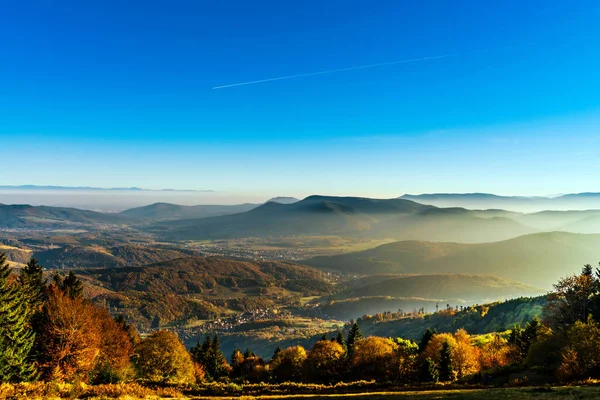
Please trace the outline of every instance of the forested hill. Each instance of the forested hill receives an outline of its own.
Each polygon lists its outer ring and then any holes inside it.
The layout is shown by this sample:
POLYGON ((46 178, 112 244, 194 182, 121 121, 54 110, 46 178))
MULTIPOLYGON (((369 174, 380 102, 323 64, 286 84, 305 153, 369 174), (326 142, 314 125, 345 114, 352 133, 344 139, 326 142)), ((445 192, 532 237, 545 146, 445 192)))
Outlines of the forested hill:
POLYGON ((298 304, 301 297, 327 295, 334 289, 321 272, 312 268, 285 262, 247 262, 217 258, 185 257, 140 267, 127 267, 77 270, 76 274, 83 280, 86 294, 98 303, 107 305, 113 312, 124 315, 142 330, 148 330, 151 325, 155 328, 173 323, 209 319, 260 308, 284 307, 298 304))

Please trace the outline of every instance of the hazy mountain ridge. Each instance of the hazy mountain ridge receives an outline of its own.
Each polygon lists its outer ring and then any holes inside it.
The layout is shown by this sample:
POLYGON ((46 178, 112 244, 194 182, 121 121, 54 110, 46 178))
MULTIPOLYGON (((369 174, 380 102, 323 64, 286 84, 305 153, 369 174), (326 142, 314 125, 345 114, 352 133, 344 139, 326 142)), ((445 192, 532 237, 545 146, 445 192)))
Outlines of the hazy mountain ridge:
POLYGON ((600 193, 591 192, 583 193, 566 194, 553 197, 537 196, 503 196, 486 193, 437 193, 414 195, 410 194, 406 194, 400 197, 401 198, 410 200, 424 204, 440 207, 463 207, 471 209, 488 209, 493 208, 524 212, 536 212, 546 210, 579 210, 600 209, 600 193))
POLYGON ((47 227, 54 228, 74 225, 119 224, 130 222, 130 220, 117 215, 73 208, 44 206, 33 206, 25 204, 17 205, 8 205, 0 204, 0 227, 9 228, 30 228, 34 229, 47 227))
POLYGON ((171 219, 200 218, 238 213, 248 211, 258 206, 258 204, 250 204, 250 203, 235 205, 205 205, 187 206, 168 203, 155 203, 150 205, 128 209, 119 213, 119 215, 136 219, 153 221, 171 219))
POLYGON ((150 230, 169 239, 215 239, 270 236, 307 235, 330 235, 409 239, 475 241, 485 241, 498 240, 533 232, 534 230, 504 216, 505 212, 497 210, 483 211, 472 211, 460 208, 442 209, 402 199, 369 199, 365 198, 320 196, 314 195, 292 204, 282 204, 270 202, 243 213, 201 219, 170 221, 153 225, 150 230))
POLYGON ((323 256, 305 260, 304 263, 319 268, 357 274, 398 273, 415 273, 420 274, 443 273, 489 274, 513 279, 517 276, 520 281, 542 288, 548 288, 558 279, 568 274, 576 272, 585 264, 594 264, 600 261, 600 235, 587 235, 558 232, 527 235, 499 242, 472 244, 446 243, 438 243, 415 241, 403 241, 384 245, 365 251, 334 256, 323 256))

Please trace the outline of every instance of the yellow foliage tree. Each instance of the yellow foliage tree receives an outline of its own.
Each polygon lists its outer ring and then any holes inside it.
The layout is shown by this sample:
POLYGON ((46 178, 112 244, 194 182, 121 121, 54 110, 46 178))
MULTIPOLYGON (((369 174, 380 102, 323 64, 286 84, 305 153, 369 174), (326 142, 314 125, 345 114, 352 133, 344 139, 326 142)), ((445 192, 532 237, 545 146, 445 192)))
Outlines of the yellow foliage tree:
POLYGON ((365 379, 390 380, 397 378, 398 372, 396 356, 397 344, 390 339, 379 337, 371 336, 366 338, 362 338, 357 341, 352 362, 352 365, 355 376, 365 379))
POLYGON ((314 345, 309 352, 304 363, 305 374, 309 381, 327 383, 331 383, 339 379, 342 372, 343 365, 345 360, 345 352, 343 346, 338 342, 326 340, 321 340, 314 345))
POLYGON ((199 371, 195 368, 190 355, 177 336, 170 332, 164 331, 154 332, 137 346, 135 354, 135 364, 140 378, 151 382, 162 383, 192 383, 196 380, 195 376, 199 371))
POLYGON ((302 346, 295 346, 293 347, 289 347, 279 352, 271 361, 270 367, 273 376, 278 382, 297 381, 301 379, 303 370, 303 365, 307 357, 307 354, 305 350, 302 346))

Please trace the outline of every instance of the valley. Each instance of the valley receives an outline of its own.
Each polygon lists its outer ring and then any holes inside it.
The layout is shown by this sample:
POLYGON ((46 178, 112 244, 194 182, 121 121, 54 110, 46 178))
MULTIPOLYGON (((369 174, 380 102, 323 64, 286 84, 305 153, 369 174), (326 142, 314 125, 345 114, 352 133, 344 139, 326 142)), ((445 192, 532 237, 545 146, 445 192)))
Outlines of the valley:
POLYGON ((594 226, 599 211, 550 211, 527 213, 489 209, 440 208, 403 199, 378 200, 361 198, 312 196, 302 200, 228 206, 182 206, 160 203, 111 214, 67 208, 23 206, 0 206, 0 242, 13 268, 22 268, 32 256, 44 266, 49 279, 56 273, 75 272, 83 282, 86 295, 116 315, 122 315, 144 334, 163 327, 179 333, 189 346, 208 334, 222 334, 224 350, 245 340, 266 357, 273 345, 308 342, 320 333, 334 331, 363 316, 396 313, 400 318, 434 314, 449 307, 456 311, 478 304, 544 295, 558 278, 577 271, 583 264, 596 262, 600 233, 594 226))

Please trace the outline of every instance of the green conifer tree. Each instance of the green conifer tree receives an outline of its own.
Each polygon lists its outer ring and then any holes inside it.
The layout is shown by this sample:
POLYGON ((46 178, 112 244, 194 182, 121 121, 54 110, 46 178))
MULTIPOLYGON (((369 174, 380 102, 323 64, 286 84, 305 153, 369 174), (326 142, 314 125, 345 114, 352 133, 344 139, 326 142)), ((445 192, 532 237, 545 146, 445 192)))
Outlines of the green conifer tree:
POLYGON ((347 352, 346 354, 348 359, 352 359, 354 352, 355 344, 358 339, 362 337, 362 334, 357 323, 354 323, 347 336, 346 342, 346 346, 347 352))
POLYGON ((424 361, 421 368, 420 377, 421 382, 438 382, 439 378, 439 375, 437 367, 434 361, 428 356, 424 361))
POLYGON ((77 298, 82 297, 83 293, 83 285, 81 281, 76 276, 71 270, 67 277, 62 281, 61 288, 63 292, 69 295, 73 299, 77 298))
POLYGON ((18 280, 23 292, 25 300, 28 306, 28 317, 31 318, 33 314, 39 311, 43 303, 46 286, 46 281, 43 277, 43 267, 38 263, 36 259, 32 258, 23 269, 21 269, 18 280))
POLYGON ((419 353, 423 352, 432 338, 437 333, 435 329, 433 330, 432 331, 429 327, 424 333, 419 344, 419 353))
POLYGON ((454 381, 454 374, 453 361, 451 349, 449 342, 445 341, 442 346, 440 357, 439 374, 439 379, 444 382, 450 381, 454 381))
POLYGON ((29 355, 34 343, 35 335, 34 331, 30 328, 29 323, 26 300, 20 286, 8 282, 10 270, 5 254, 0 253, 0 382, 17 382, 34 380, 37 376, 34 364, 31 361, 29 355))

